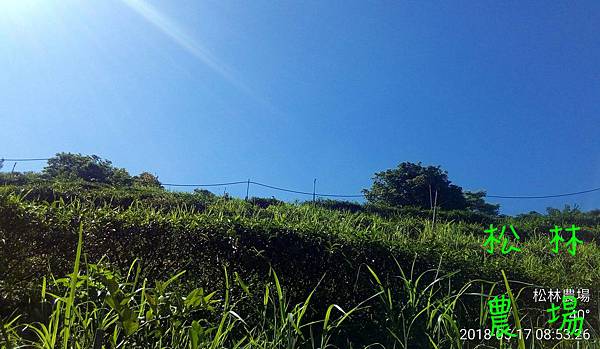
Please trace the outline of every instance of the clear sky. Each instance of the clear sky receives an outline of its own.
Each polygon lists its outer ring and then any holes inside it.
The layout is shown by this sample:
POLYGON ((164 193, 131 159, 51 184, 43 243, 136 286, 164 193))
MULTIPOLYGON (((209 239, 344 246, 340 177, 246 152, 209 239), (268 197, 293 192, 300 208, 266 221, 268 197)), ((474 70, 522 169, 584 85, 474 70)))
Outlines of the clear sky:
MULTIPOLYGON (((591 1, 538 2, 456 1, 318 1, 0 0, 0 157, 48 157, 61 151, 100 155, 135 174, 148 169, 166 182, 207 183, 248 179, 309 192, 316 177, 318 192, 353 194, 370 185, 373 173, 409 161, 440 165, 448 171, 452 181, 468 190, 486 189, 490 195, 544 195, 600 187, 600 2, 591 1)), ((600 192, 580 196, 546 200, 496 200, 507 214, 577 203, 584 209, 600 208, 600 192)), ((252 187, 251 194, 289 199, 304 198, 252 187)), ((232 195, 245 195, 245 186, 226 188, 232 195)), ((18 164, 17 170, 39 169, 43 164, 18 164)))

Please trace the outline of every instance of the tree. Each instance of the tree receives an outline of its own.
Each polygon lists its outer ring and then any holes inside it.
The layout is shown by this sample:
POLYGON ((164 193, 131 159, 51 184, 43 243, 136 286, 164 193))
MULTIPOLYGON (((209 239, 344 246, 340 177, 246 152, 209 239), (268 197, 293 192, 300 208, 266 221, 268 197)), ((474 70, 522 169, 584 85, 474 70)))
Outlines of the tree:
POLYGON ((403 162, 397 168, 375 173, 373 185, 370 190, 366 189, 363 192, 368 201, 375 204, 384 204, 398 207, 410 205, 429 209, 434 203, 437 191, 437 206, 446 209, 465 209, 468 205, 461 188, 451 183, 448 178, 447 173, 438 166, 423 166, 419 163, 403 162))
POLYGON ((366 198, 372 204, 382 204, 394 207, 413 206, 428 209, 435 204, 440 208, 450 210, 454 209, 467 210, 493 215, 498 215, 499 205, 486 203, 484 199, 486 195, 486 191, 464 192, 462 188, 452 183, 448 178, 448 173, 439 166, 424 166, 420 163, 402 162, 395 168, 375 173, 371 189, 362 190, 366 198))
POLYGON ((193 193, 196 195, 210 199, 214 198, 217 196, 209 190, 197 188, 195 189, 194 189, 193 193))
POLYGON ((492 204, 485 202, 486 191, 479 191, 475 192, 465 191, 464 194, 467 204, 467 209, 476 212, 492 215, 498 215, 500 206, 499 204, 492 204))
POLYGON ((464 192, 460 186, 452 184, 448 177, 447 171, 442 170, 440 166, 424 166, 420 163, 402 162, 397 168, 375 173, 371 190, 366 189, 362 191, 370 203, 377 204, 382 204, 395 207, 412 206, 428 209, 435 204, 440 208, 450 210, 455 209, 466 210, 493 215, 498 215, 499 205, 486 203, 484 199, 486 195, 485 191, 472 192, 468 191, 464 192), (436 191, 437 193, 437 204, 436 201, 436 191))
POLYGON ((91 182, 103 183, 117 185, 126 185, 131 184, 132 179, 128 172, 122 168, 115 168, 109 160, 102 159, 96 155, 86 155, 67 153, 58 153, 56 156, 48 160, 47 166, 43 170, 43 174, 48 177, 53 178, 80 179, 91 182))
POLYGON ((159 188, 163 188, 162 185, 157 176, 152 174, 148 172, 143 172, 139 174, 140 175, 134 177, 134 182, 142 186, 159 188))

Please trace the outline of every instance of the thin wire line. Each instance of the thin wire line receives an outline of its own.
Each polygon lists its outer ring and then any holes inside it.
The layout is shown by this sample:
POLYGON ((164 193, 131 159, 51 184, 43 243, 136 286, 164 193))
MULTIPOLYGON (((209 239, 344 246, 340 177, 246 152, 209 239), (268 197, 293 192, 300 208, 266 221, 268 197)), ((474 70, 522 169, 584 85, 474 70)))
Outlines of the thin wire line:
POLYGON ((317 193, 314 195, 322 197, 331 197, 350 198, 356 198, 362 197, 366 196, 363 194, 351 195, 333 194, 323 194, 317 193))
POLYGON ((296 190, 287 189, 273 186, 257 182, 252 181, 249 183, 264 187, 269 188, 276 190, 293 193, 307 195, 313 195, 313 193, 311 192, 296 191, 296 190))
POLYGON ((26 158, 24 159, 0 159, 1 161, 14 162, 21 162, 38 161, 47 161, 51 159, 47 158, 26 158))
POLYGON ((491 198, 514 199, 535 199, 550 198, 561 197, 570 196, 588 193, 598 191, 600 191, 600 188, 595 188, 591 189, 577 192, 558 194, 553 195, 531 196, 509 196, 491 195, 487 195, 485 196, 491 198))
MULTIPOLYGON (((253 184, 264 187, 280 191, 304 195, 313 195, 313 192, 307 192, 278 187, 252 181, 235 181, 237 182, 232 182, 208 184, 188 184, 166 183, 161 183, 165 186, 178 187, 213 187, 244 184, 253 184)), ((528 196, 515 196, 493 195, 486 195, 487 198, 510 199, 542 199, 549 198, 564 197, 584 194, 593 192, 600 191, 600 187, 576 192, 565 193, 550 195, 528 196)), ((22 162, 47 161, 51 158, 16 158, 14 159, 0 159, 0 161, 11 162, 22 162)), ((315 196, 324 197, 353 198, 360 198, 365 196, 364 194, 352 195, 330 194, 314 193, 315 196)))
MULTIPOLYGON (((277 190, 283 191, 300 194, 307 195, 313 195, 313 193, 311 192, 305 192, 282 188, 269 185, 252 181, 250 181, 251 184, 255 184, 261 186, 277 190)), ((333 194, 315 193, 315 196, 324 197, 364 197, 364 195, 363 194, 357 195, 351 195, 333 194)))
POLYGON ((208 187, 225 186, 230 185, 245 184, 249 183, 246 181, 239 181, 235 182, 218 183, 210 184, 184 184, 164 183, 160 183, 165 186, 180 187, 208 187))

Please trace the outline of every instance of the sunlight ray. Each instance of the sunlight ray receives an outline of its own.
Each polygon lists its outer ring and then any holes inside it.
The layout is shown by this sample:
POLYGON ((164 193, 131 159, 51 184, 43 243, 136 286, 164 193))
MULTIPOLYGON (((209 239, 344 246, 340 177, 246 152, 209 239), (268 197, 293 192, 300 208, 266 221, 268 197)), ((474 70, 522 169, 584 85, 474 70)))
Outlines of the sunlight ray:
POLYGON ((122 2, 159 30, 164 34, 215 72, 220 75, 229 82, 245 92, 251 95, 251 89, 238 79, 234 75, 231 70, 217 59, 211 52, 196 41, 190 36, 174 21, 162 13, 152 5, 143 0, 122 0, 122 2))

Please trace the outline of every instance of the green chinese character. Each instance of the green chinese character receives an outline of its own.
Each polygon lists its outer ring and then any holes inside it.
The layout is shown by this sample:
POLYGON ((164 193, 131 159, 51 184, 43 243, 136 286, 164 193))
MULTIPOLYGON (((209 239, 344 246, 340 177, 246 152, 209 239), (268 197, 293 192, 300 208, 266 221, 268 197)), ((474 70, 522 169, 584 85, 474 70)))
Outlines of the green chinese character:
POLYGON ((491 316, 490 316, 492 324, 491 335, 499 339, 503 336, 513 337, 517 334, 511 334, 508 322, 508 318, 510 313, 511 307, 511 300, 503 295, 501 297, 497 296, 488 301, 488 304, 491 316))
POLYGON ((577 303, 577 299, 573 296, 563 296, 563 308, 566 312, 562 316, 562 324, 559 330, 565 330, 571 335, 580 336, 583 330, 584 317, 578 317, 576 309, 577 303))
MULTIPOLYGON (((495 243, 496 244, 502 243, 501 248, 502 254, 507 254, 513 251, 520 251, 520 248, 513 246, 508 246, 509 240, 505 235, 506 230, 506 226, 503 226, 500 234, 497 239, 494 234, 499 230, 495 227, 491 223, 489 229, 484 230, 485 233, 488 233, 488 237, 482 245, 485 249, 486 245, 488 248, 485 250, 489 253, 493 255, 495 243)), ((515 240, 520 240, 519 236, 512 225, 509 226, 515 240)))
POLYGON ((573 257, 576 253, 576 248, 577 244, 580 244, 584 242, 576 237, 576 231, 580 230, 582 228, 575 226, 573 223, 570 228, 566 228, 565 231, 569 232, 573 233, 572 234, 571 238, 567 241, 566 245, 568 246, 571 245, 571 247, 568 251, 573 257))

